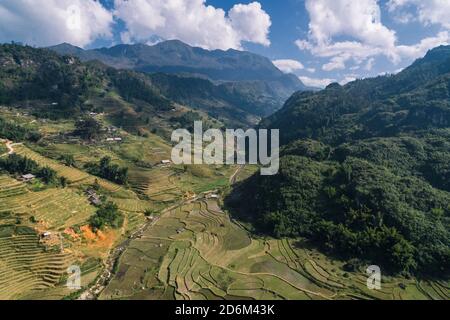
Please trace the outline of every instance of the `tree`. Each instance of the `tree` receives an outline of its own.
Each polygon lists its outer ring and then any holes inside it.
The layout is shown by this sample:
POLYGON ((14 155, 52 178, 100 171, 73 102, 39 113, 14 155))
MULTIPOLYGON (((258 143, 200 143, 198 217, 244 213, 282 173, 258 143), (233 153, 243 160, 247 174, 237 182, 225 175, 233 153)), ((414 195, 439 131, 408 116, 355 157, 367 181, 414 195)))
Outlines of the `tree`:
POLYGON ((90 220, 90 226, 94 229, 101 229, 107 226, 114 228, 120 228, 123 224, 124 217, 122 213, 118 209, 117 205, 112 202, 108 202, 100 206, 95 215, 92 216, 90 220))
POLYGON ((89 117, 87 117, 76 122, 76 129, 75 133, 84 139, 88 140, 92 140, 97 138, 100 135, 102 127, 100 123, 94 119, 89 117))

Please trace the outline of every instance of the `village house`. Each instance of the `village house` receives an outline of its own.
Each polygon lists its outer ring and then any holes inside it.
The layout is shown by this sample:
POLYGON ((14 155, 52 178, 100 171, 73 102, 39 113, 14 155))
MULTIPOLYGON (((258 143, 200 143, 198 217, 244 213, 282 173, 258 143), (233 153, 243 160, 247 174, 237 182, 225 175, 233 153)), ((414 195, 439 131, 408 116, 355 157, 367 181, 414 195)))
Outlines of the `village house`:
POLYGON ((98 206, 102 204, 102 202, 99 196, 94 190, 90 189, 89 188, 86 192, 86 193, 88 197, 88 201, 93 205, 98 206))
POLYGON ((35 179, 36 177, 32 174, 24 174, 26 175, 22 175, 20 178, 21 181, 25 182, 29 182, 35 179))
POLYGON ((110 137, 112 138, 107 138, 106 141, 109 142, 121 142, 123 139, 119 137, 110 137))
POLYGON ((43 238, 47 238, 51 237, 52 233, 50 232, 45 232, 41 234, 42 239, 43 238))

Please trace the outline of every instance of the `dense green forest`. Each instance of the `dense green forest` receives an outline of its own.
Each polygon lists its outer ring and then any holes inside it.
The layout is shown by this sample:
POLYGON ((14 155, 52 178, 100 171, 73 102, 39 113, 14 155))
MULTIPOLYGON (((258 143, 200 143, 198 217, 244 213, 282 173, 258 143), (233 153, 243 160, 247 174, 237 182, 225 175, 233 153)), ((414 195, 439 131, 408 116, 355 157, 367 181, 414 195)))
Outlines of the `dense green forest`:
POLYGON ((97 62, 82 63, 79 59, 71 56, 60 56, 53 51, 12 44, 2 44, 0 48, 0 104, 13 105, 24 107, 33 107, 34 114, 39 117, 57 118, 74 117, 85 111, 97 111, 90 101, 94 99, 103 99, 108 93, 114 93, 130 102, 137 100, 145 102, 156 110, 167 109, 172 105, 170 101, 159 94, 158 89, 151 85, 150 80, 144 75, 135 72, 117 70, 97 62))
POLYGON ((419 60, 399 74, 352 82, 344 87, 335 83, 318 93, 298 93, 288 100, 284 108, 261 123, 262 128, 280 128, 282 144, 280 173, 275 176, 264 177, 257 174, 241 184, 228 198, 228 204, 240 218, 253 222, 257 229, 281 237, 305 237, 313 241, 324 250, 347 259, 356 258, 362 261, 379 265, 391 273, 422 274, 445 277, 450 274, 450 47, 439 47, 429 52, 425 58, 419 60))
POLYGON ((98 176, 116 183, 124 185, 128 183, 128 167, 120 167, 119 165, 111 163, 111 157, 104 157, 97 163, 87 163, 84 168, 90 173, 94 175, 98 176))
MULTIPOLYGON (((170 111, 176 102, 192 109, 205 111, 210 117, 231 125, 248 127, 257 123, 259 115, 267 115, 272 110, 279 108, 280 103, 267 96, 261 96, 260 92, 269 90, 260 86, 267 86, 260 82, 247 82, 215 84, 205 79, 162 74, 148 74, 127 70, 119 70, 105 65, 98 61, 82 62, 77 58, 69 55, 60 55, 50 50, 12 44, 2 44, 0 48, 0 104, 29 108, 35 117, 55 119, 79 116, 88 112, 102 112, 120 103, 131 108, 128 112, 133 116, 133 124, 138 119, 153 117, 161 111, 170 111)), ((114 116, 116 126, 130 127, 130 123, 121 112, 114 116)))
POLYGON ((44 183, 49 184, 60 184, 65 187, 66 181, 64 178, 58 178, 57 173, 52 169, 48 167, 42 167, 37 164, 34 160, 15 154, 11 154, 6 157, 0 158, 0 171, 2 170, 8 172, 8 173, 17 175, 32 174, 41 179, 44 183))

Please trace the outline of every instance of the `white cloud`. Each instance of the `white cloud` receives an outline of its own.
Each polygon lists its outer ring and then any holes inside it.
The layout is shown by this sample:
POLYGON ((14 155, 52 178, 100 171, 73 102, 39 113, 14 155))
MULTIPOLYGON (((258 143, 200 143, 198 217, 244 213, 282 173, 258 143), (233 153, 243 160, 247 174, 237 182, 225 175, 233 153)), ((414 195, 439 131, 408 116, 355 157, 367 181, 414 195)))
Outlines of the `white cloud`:
POLYGON ((373 66, 375 62, 375 58, 370 58, 367 62, 365 68, 366 71, 371 71, 373 68, 373 66))
POLYGON ((358 77, 355 75, 346 75, 340 82, 339 80, 339 84, 344 85, 350 82, 355 81, 358 77))
POLYGON ((448 45, 450 42, 450 33, 447 31, 442 31, 435 37, 430 37, 422 39, 418 44, 414 45, 407 46, 403 45, 398 46, 398 52, 403 56, 414 59, 425 55, 427 51, 440 45, 448 45))
POLYGON ((337 81, 335 79, 323 78, 323 79, 307 77, 308 76, 299 76, 299 78, 306 86, 320 88, 324 88, 330 84, 337 81))
MULTIPOLYGON (((305 5, 310 17, 308 38, 296 40, 296 45, 302 50, 308 50, 315 56, 330 59, 322 67, 323 71, 343 70, 351 60, 357 67, 365 63, 364 69, 370 72, 375 62, 374 57, 385 56, 396 65, 404 59, 414 59, 420 57, 433 47, 450 42, 448 32, 442 32, 435 36, 423 39, 419 43, 412 45, 399 45, 396 32, 383 25, 381 18, 381 10, 377 0, 305 0, 305 5)), ((450 0, 431 0, 426 2, 417 0, 391 0, 387 5, 389 11, 393 12, 400 7, 413 3, 418 6, 420 14, 420 20, 425 23, 438 23, 445 27, 447 24, 450 28, 450 0)))
POLYGON ((415 6, 417 11, 418 20, 425 25, 434 24, 440 25, 446 29, 450 29, 450 1, 446 0, 429 0, 425 1, 421 0, 390 0, 387 4, 389 11, 393 12, 403 8, 408 7, 415 6))
POLYGON ((279 59, 281 60, 276 60, 272 61, 277 68, 286 73, 292 73, 295 71, 304 69, 304 65, 300 62, 296 60, 286 59, 279 59))
POLYGON ((396 36, 395 31, 391 30, 382 24, 381 19, 381 11, 376 0, 362 0, 358 1, 348 0, 306 0, 306 8, 310 16, 309 35, 307 40, 298 40, 296 43, 299 48, 303 50, 308 50, 315 55, 322 57, 329 57, 330 61, 321 68, 326 71, 345 69, 347 61, 352 60, 359 64, 373 56, 383 54, 387 56, 392 60, 398 60, 395 50, 396 36), (350 37, 352 40, 334 42, 334 38, 341 36, 350 37))
POLYGON ((234 5, 228 14, 232 27, 239 35, 241 41, 246 41, 261 44, 265 46, 270 46, 270 41, 268 37, 271 24, 271 18, 262 8, 260 3, 256 2, 253 2, 247 5, 241 4, 234 5))
POLYGON ((43 46, 48 46, 66 42, 83 47, 93 42, 99 38, 109 38, 113 35, 111 29, 113 21, 112 13, 103 7, 99 2, 91 0, 47 0, 43 1, 21 0, 0 0, 0 42, 19 41, 30 45, 43 46))
POLYGON ((324 71, 328 71, 339 70, 345 69, 346 65, 345 66, 346 61, 350 59, 352 57, 348 54, 344 53, 342 54, 332 58, 329 63, 326 64, 322 66, 322 68, 324 71))
POLYGON ((206 4, 206 0, 136 0, 132 1, 120 0, 115 0, 115 16, 124 21, 127 29, 122 35, 122 39, 132 42, 144 42, 154 34, 166 39, 178 39, 191 45, 211 49, 241 49, 243 40, 267 46, 271 44, 268 37, 271 24, 270 16, 262 9, 260 3, 240 4, 233 6, 227 14, 223 9, 214 7, 206 4))

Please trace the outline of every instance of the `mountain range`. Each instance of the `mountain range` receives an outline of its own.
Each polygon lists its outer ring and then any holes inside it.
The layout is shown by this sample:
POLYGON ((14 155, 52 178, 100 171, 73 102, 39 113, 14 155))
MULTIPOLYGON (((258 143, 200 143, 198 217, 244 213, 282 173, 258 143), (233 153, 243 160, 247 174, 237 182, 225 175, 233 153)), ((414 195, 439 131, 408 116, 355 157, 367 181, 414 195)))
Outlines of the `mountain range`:
POLYGON ((60 54, 76 56, 83 61, 97 60, 118 69, 126 69, 153 74, 160 73, 176 75, 191 78, 202 78, 211 82, 217 86, 221 86, 221 90, 227 90, 245 96, 254 107, 251 111, 256 116, 266 116, 279 109, 290 95, 297 91, 313 90, 315 88, 307 88, 294 74, 286 74, 279 70, 269 59, 253 53, 235 50, 215 50, 211 51, 200 48, 190 46, 178 40, 162 41, 152 46, 141 44, 129 45, 123 44, 108 48, 85 50, 66 43, 48 48, 60 54))

